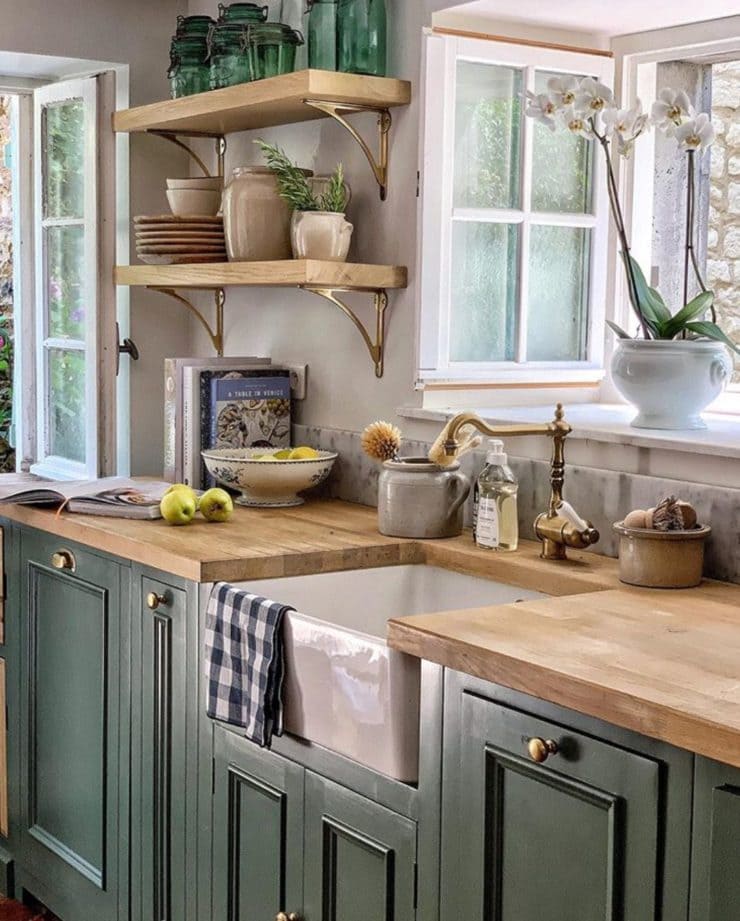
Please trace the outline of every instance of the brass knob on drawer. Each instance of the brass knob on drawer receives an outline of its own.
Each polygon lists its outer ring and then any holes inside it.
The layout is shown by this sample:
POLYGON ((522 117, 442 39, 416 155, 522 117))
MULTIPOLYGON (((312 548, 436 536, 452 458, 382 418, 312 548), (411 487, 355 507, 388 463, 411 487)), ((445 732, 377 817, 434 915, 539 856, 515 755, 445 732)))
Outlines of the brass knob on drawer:
POLYGON ((153 611, 158 609, 160 607, 168 606, 169 600, 166 595, 161 595, 152 591, 147 594, 146 599, 146 603, 148 608, 153 611))
POLYGON ((553 740, 544 740, 538 737, 532 737, 528 743, 528 751, 530 756, 533 761, 539 764, 544 763, 550 756, 558 753, 559 749, 558 744, 553 740))
POLYGON ((76 563, 74 555, 69 550, 61 550, 52 554, 51 561, 53 567, 60 570, 74 571, 76 567, 76 563))
POLYGON ((302 920, 299 914, 291 912, 292 913, 287 914, 281 911, 275 916, 275 921, 302 921, 302 920))

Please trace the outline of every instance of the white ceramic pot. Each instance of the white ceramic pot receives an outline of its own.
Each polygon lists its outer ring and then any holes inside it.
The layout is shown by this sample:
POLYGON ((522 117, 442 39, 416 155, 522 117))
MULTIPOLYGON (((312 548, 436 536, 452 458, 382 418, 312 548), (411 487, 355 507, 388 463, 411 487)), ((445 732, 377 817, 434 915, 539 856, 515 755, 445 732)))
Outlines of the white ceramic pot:
POLYGON ((707 427, 701 417, 702 411, 722 392, 729 380, 733 366, 728 350, 723 344, 707 340, 630 340, 620 339, 611 361, 611 370, 614 383, 619 393, 639 411, 631 423, 632 427, 678 430, 699 429, 707 427))
POLYGON ((295 211, 291 220, 291 240, 293 255, 295 259, 310 259, 342 262, 346 261, 354 226, 347 222, 343 213, 329 212, 303 212, 295 211))

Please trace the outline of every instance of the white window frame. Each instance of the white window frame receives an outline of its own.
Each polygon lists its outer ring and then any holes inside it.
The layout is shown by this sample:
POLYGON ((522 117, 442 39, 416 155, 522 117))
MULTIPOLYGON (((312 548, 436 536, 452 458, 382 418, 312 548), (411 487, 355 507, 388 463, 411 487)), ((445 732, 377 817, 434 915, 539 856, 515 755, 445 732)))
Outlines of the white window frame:
POLYGON ((98 410, 97 364, 98 311, 98 219, 97 142, 98 94, 96 79, 91 77, 52 83, 34 91, 34 155, 36 167, 34 172, 36 329, 35 358, 37 373, 37 459, 30 472, 50 478, 69 479, 97 476, 98 464, 97 424, 98 410), (82 100, 84 112, 84 198, 82 219, 45 218, 43 208, 43 138, 42 113, 44 107, 77 99, 82 100), (44 231, 48 228, 80 225, 84 228, 84 260, 83 289, 85 293, 85 339, 51 338, 48 331, 48 286, 45 281, 47 256, 44 231), (81 463, 52 454, 49 447, 50 440, 48 356, 53 349, 85 352, 85 462, 81 463))
MULTIPOLYGON (((612 46, 617 56, 616 85, 620 87, 623 105, 632 105, 638 96, 648 112, 656 95, 655 69, 659 63, 681 60, 707 64, 740 59, 740 15, 721 19, 664 29, 615 39, 612 46)), ((637 143, 633 157, 628 161, 620 161, 618 181, 625 212, 625 220, 633 254, 641 265, 648 266, 652 263, 652 237, 654 169, 654 145, 637 143)), ((610 276, 612 280, 610 302, 616 306, 609 317, 622 326, 632 323, 624 280, 615 256, 610 254, 610 276)), ((740 384, 731 384, 708 410, 740 417, 740 384)), ((615 347, 612 341, 608 346, 610 354, 615 347)))
MULTIPOLYGON (((448 381, 507 383, 515 385, 549 383, 595 383, 603 378, 607 251, 609 213, 604 170, 594 150, 592 215, 543 214, 531 212, 529 181, 534 123, 523 118, 521 140, 521 207, 520 211, 463 209, 453 209, 454 128, 457 61, 462 60, 524 69, 524 90, 534 90, 535 70, 590 74, 610 86, 613 78, 613 60, 607 56, 450 35, 427 33, 422 73, 424 86, 421 182, 421 205, 418 301, 419 333, 417 357, 417 383, 448 381), (565 362, 451 362, 448 357, 451 297, 451 232, 454 214, 458 220, 481 220, 521 224, 518 273, 519 305, 527 302, 527 264, 529 227, 532 223, 590 228, 589 294, 585 360, 565 362)), ((526 312, 519 310, 517 355, 522 356, 526 341, 526 312)))

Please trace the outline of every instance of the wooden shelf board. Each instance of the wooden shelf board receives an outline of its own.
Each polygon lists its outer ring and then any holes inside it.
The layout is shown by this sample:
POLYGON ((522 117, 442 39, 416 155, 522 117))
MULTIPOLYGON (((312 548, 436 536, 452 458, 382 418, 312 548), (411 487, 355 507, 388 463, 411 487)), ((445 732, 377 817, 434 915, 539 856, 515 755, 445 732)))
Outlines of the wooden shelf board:
POLYGON ((407 286, 407 271, 406 267, 331 262, 312 260, 284 260, 265 262, 238 262, 191 264, 166 266, 131 265, 115 267, 114 280, 116 284, 135 286, 151 286, 184 288, 242 286, 298 287, 303 286, 356 289, 403 288, 407 286))
POLYGON ((327 117, 325 113, 303 104, 307 98, 350 104, 358 104, 382 108, 407 105, 411 97, 411 83, 402 80, 309 69, 276 77, 181 98, 158 102, 113 113, 113 128, 118 132, 170 131, 183 133, 196 132, 224 134, 327 117))

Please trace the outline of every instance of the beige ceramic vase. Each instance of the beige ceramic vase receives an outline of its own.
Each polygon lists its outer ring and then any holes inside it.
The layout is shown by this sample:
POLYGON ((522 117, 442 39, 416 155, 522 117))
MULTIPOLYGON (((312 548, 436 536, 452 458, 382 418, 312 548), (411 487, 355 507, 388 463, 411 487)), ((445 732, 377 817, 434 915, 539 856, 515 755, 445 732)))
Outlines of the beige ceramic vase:
POLYGON ((342 262, 346 261, 353 231, 353 225, 346 221, 344 213, 312 211, 305 212, 295 211, 292 217, 290 230, 293 256, 297 259, 309 259, 342 262))
MULTIPOLYGON (((266 167, 237 167, 223 193, 223 208, 224 230, 227 253, 230 261, 266 261, 291 259, 291 211, 289 206, 280 196, 274 172, 266 167)), ((307 176, 311 176, 311 171, 305 170, 307 176)))

